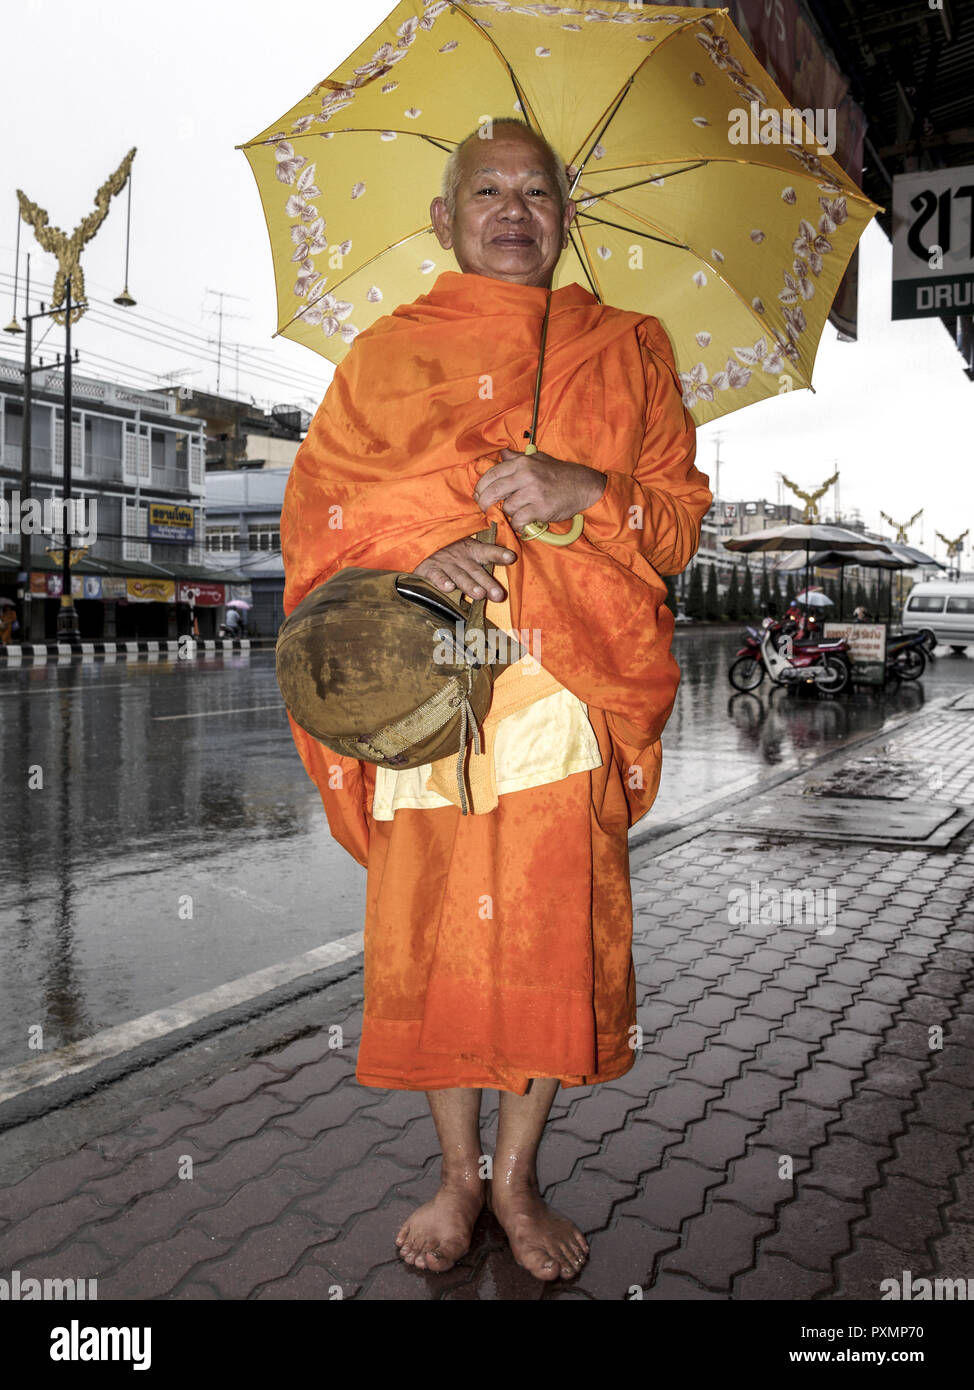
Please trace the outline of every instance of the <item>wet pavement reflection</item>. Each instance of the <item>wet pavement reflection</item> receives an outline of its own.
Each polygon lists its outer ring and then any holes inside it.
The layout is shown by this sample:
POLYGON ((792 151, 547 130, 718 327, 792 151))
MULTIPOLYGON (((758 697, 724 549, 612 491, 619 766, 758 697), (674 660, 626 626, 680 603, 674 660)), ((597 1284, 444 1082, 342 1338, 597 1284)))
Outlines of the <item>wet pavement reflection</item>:
POLYGON ((663 735, 663 775, 659 794, 648 816, 631 830, 632 835, 702 811, 708 805, 732 794, 756 788, 776 773, 807 768, 827 750, 880 731, 889 723, 922 709, 929 700, 960 692, 974 684, 974 661, 941 647, 920 682, 890 682, 885 688, 858 686, 841 695, 823 698, 812 690, 792 690, 771 686, 767 677, 754 695, 733 691, 726 674, 742 642, 736 630, 677 628, 674 649, 683 674, 674 709, 663 735))
MULTIPOLYGON (((33 1059, 30 1028, 41 1025, 44 1053, 362 930, 365 874, 330 838, 322 805, 294 750, 274 673, 273 652, 262 651, 190 662, 126 660, 0 668, 0 795, 4 871, 0 880, 0 1068, 33 1059)), ((763 687, 757 696, 734 693, 725 674, 739 643, 734 631, 678 631, 675 650, 684 676, 664 738, 664 777, 654 810, 632 833, 685 816, 783 769, 808 767, 824 751, 922 707, 925 700, 974 684, 974 661, 943 651, 920 683, 819 700, 763 687)))

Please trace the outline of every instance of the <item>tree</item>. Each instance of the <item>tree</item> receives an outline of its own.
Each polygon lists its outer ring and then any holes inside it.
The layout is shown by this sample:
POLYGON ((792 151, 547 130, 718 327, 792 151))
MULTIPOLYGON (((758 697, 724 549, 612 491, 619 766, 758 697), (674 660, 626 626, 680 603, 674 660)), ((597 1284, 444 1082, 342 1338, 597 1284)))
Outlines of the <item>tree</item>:
POLYGON ((698 620, 702 619, 704 615, 704 594, 701 569, 700 564, 694 563, 691 570, 688 585, 686 603, 686 611, 688 616, 698 620))
POLYGON ((709 565, 704 605, 704 613, 707 621, 719 621, 721 617, 716 565, 709 565))
POLYGON ((735 563, 732 568, 724 605, 724 613, 727 619, 733 622, 738 621, 742 615, 737 574, 737 567, 735 563))
POLYGON ((795 585, 794 576, 792 572, 788 572, 787 577, 785 591, 785 606, 787 607, 795 597, 797 592, 795 585))
POLYGON ((775 570, 772 577, 771 594, 771 601, 774 607, 775 615, 780 618, 783 611, 783 603, 780 585, 780 577, 778 571, 775 570))
POLYGON ((755 617, 755 601, 753 581, 749 566, 745 563, 744 575, 741 589, 740 604, 740 615, 742 619, 749 620, 755 617))
POLYGON ((675 615, 677 611, 677 592, 673 576, 664 576, 667 591, 665 603, 675 615))

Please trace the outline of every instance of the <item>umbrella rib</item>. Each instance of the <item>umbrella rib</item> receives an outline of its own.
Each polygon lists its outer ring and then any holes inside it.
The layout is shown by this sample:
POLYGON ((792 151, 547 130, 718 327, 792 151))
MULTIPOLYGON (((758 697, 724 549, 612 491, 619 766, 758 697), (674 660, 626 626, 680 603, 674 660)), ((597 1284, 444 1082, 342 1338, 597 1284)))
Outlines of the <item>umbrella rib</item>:
POLYGON ((506 67, 526 121, 541 133, 541 124, 517 81, 511 64, 493 37, 482 26, 461 4, 453 3, 451 9, 467 20, 488 43, 501 63, 506 67))
POLYGON ((709 159, 704 159, 695 163, 662 175, 658 173, 644 179, 636 180, 630 183, 588 194, 582 192, 582 196, 600 198, 610 196, 619 192, 642 186, 650 185, 660 179, 674 178, 680 174, 693 171, 714 162, 709 159))
MULTIPOLYGON (((614 102, 610 102, 609 114, 604 125, 596 138, 579 168, 579 176, 590 155, 619 108, 623 99, 644 66, 651 62, 661 49, 694 24, 699 24, 701 16, 687 20, 675 27, 667 34, 647 53, 627 80, 614 102)), ((591 130, 588 135, 581 141, 580 149, 584 148, 591 135, 591 130)), ((578 183, 577 175, 572 187, 578 183)), ((594 130, 598 122, 590 129, 594 130)))
POLYGON ((610 108, 603 125, 589 147, 588 152, 577 167, 576 172, 569 193, 571 197, 581 177, 583 171, 588 161, 625 98, 631 89, 637 73, 633 73, 628 80, 616 98, 610 108))
POLYGON ((692 250, 689 244, 672 240, 617 223, 604 218, 596 217, 586 212, 578 213, 578 220, 584 218, 588 221, 612 227, 636 235, 679 249, 692 250))
POLYGON ((576 241, 575 229, 572 225, 569 229, 569 236, 579 261, 593 293, 600 303, 604 301, 591 272, 587 252, 582 241, 580 248, 576 241))

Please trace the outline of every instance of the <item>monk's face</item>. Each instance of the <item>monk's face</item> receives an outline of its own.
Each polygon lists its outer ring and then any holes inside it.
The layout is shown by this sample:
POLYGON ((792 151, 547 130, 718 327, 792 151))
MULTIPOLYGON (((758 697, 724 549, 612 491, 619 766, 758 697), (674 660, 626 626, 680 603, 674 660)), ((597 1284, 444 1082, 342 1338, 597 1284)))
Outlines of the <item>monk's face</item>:
POLYGON ((529 136, 501 129, 490 139, 471 139, 462 152, 461 173, 453 216, 442 198, 434 199, 430 210, 434 229, 442 247, 453 251, 461 271, 522 284, 549 287, 558 259, 568 240, 568 227, 576 210, 572 202, 560 208, 558 186, 545 151, 529 136))

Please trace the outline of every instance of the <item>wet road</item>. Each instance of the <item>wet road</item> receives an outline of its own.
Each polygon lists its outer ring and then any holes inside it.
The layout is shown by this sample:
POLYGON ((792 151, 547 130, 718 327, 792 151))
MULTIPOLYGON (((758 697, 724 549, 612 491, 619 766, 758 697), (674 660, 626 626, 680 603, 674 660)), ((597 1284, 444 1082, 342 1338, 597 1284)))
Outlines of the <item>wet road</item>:
MULTIPOLYGON (((31 1060, 30 1028, 43 1027, 43 1053, 285 961, 362 929, 365 874, 330 838, 321 803, 294 750, 276 684, 272 651, 190 662, 100 661, 0 669, 0 799, 4 871, 0 885, 0 1069, 31 1060)), ((664 739, 664 781, 652 812, 632 833, 692 812, 786 767, 806 767, 835 743, 873 731, 937 695, 974 685, 974 660, 942 653, 920 685, 827 700, 791 698, 783 691, 757 698, 732 692, 725 673, 739 640, 733 632, 679 631, 675 642, 684 677, 664 739)))

